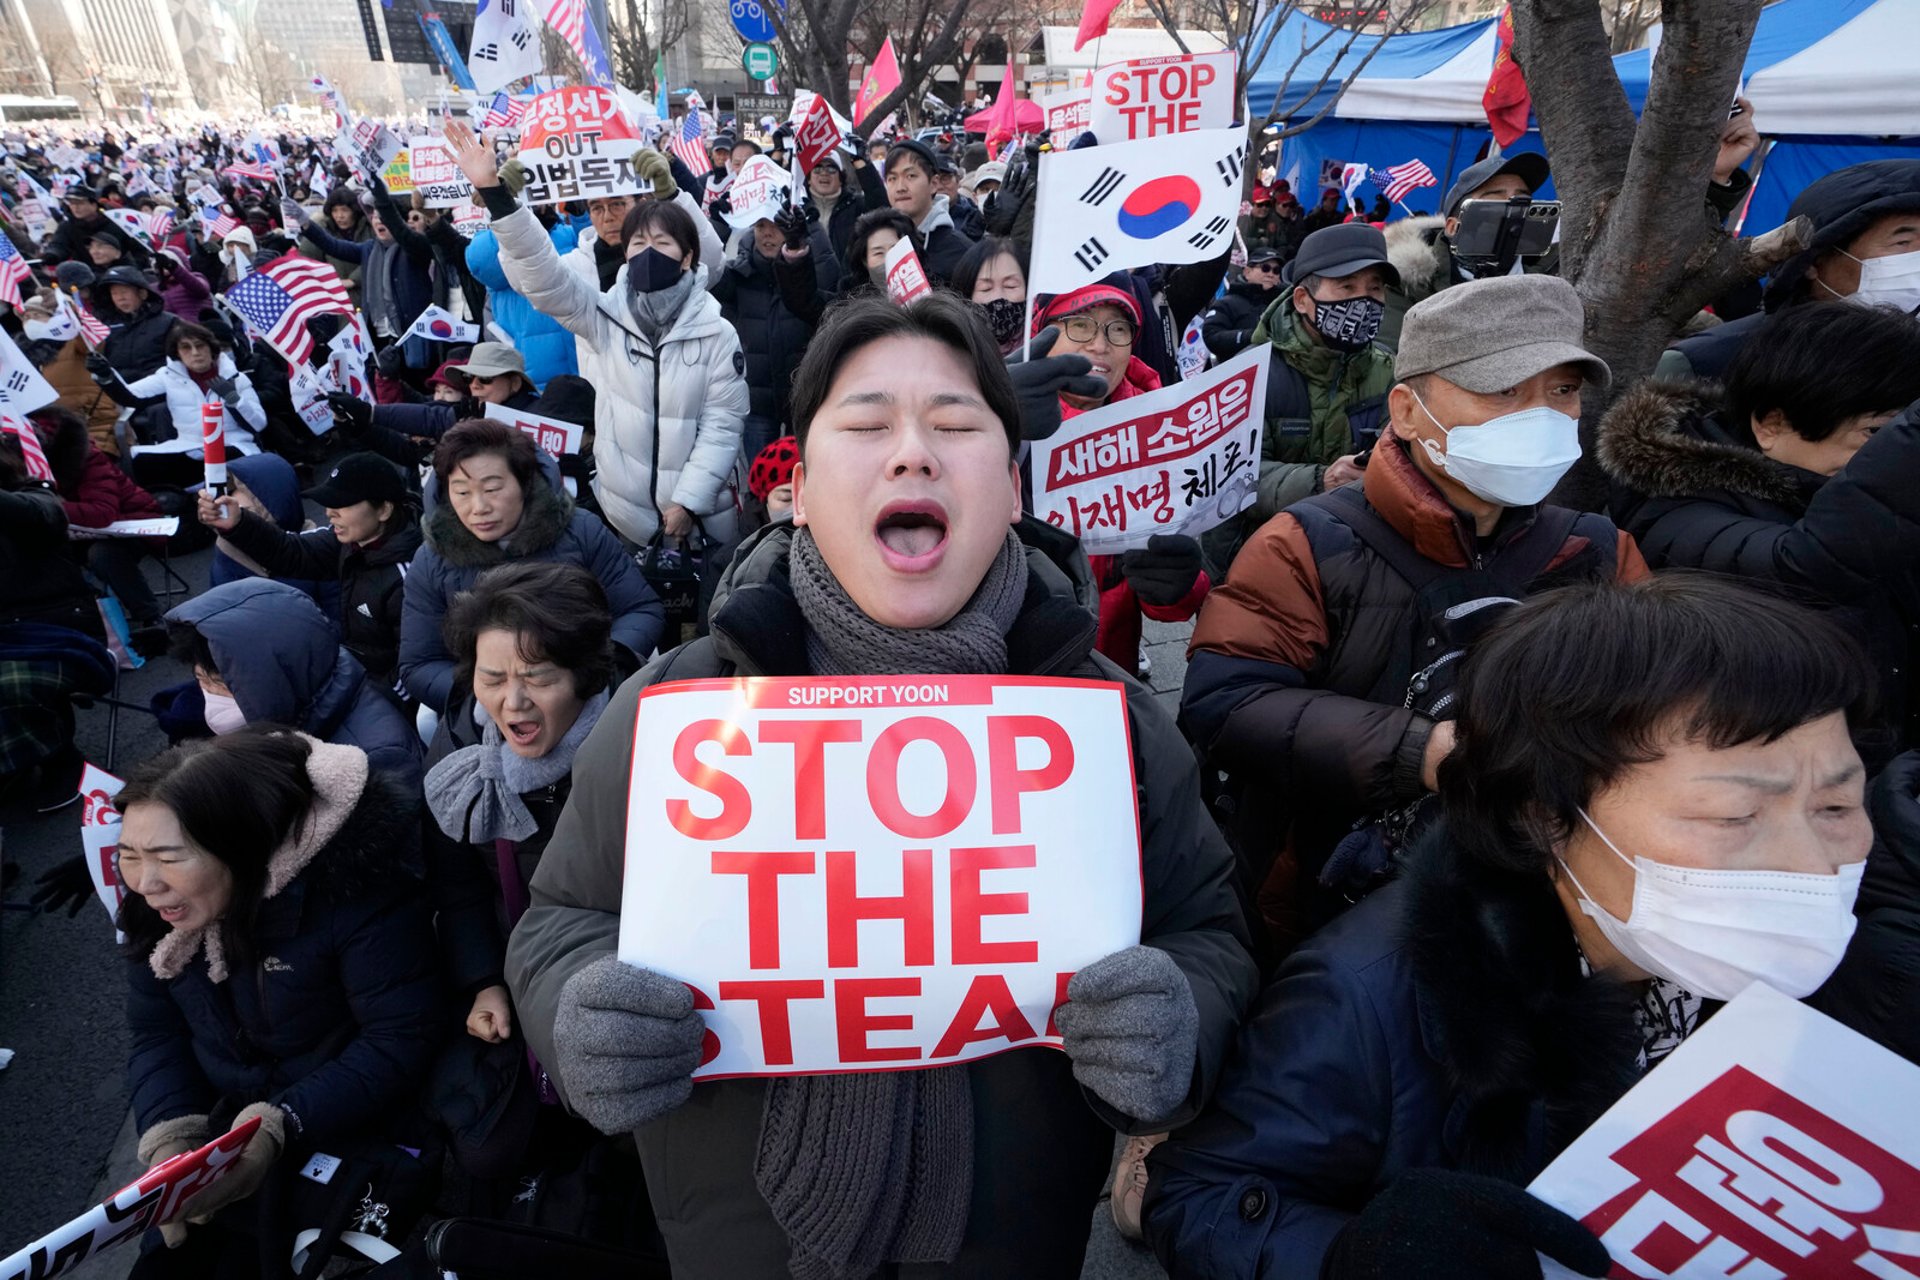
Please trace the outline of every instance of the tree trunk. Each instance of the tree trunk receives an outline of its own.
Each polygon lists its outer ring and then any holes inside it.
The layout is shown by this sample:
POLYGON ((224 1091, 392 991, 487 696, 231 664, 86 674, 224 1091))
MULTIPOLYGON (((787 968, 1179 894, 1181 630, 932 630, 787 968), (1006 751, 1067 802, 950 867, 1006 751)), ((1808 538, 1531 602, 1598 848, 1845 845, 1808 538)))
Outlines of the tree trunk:
POLYGON ((1595 0, 1514 0, 1515 55, 1527 78, 1562 206, 1560 274, 1574 283, 1585 305, 1585 343, 1613 371, 1612 387, 1583 396, 1582 459, 1555 494, 1560 501, 1592 509, 1604 504, 1606 481, 1593 459, 1598 422, 1617 391, 1649 374, 1675 331, 1710 301, 1798 251, 1808 231, 1802 221, 1753 242, 1727 235, 1705 198, 1717 149, 1763 0, 1665 0, 1663 38, 1652 69, 1646 104, 1637 122, 1611 64, 1610 42, 1595 0))

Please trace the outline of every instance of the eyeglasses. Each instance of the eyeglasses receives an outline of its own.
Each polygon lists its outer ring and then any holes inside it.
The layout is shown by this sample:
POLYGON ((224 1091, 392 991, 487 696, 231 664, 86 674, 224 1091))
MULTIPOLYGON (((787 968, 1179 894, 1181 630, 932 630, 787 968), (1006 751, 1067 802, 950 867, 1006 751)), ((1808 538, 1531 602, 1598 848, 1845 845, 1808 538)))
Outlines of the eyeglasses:
POLYGON ((1104 332, 1107 341, 1114 347, 1130 347, 1135 340, 1136 328, 1129 320, 1111 320, 1103 325, 1090 316, 1080 315, 1067 318, 1060 323, 1064 333, 1072 342, 1091 343, 1098 334, 1104 332))

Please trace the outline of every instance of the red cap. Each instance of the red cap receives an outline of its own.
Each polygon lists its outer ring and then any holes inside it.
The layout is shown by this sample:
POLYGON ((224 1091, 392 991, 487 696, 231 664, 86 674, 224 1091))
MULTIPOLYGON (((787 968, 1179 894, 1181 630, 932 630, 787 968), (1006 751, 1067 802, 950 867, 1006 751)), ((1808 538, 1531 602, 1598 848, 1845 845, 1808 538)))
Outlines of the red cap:
POLYGON ((426 381, 429 387, 436 384, 445 385, 457 391, 465 392, 466 388, 465 381, 466 375, 458 372, 460 360, 449 360, 442 363, 426 381), (450 370, 458 373, 459 381, 448 375, 450 370))
POLYGON ((1050 321, 1079 313, 1097 305, 1108 304, 1117 306, 1124 310, 1136 326, 1142 323, 1138 302, 1130 292, 1102 282, 1097 282, 1073 291, 1053 296, 1036 310, 1035 325, 1043 327, 1050 321))
POLYGON ((1270 202, 1273 198, 1273 193, 1268 187, 1262 185, 1253 187, 1251 194, 1250 202, 1255 203, 1270 202))
POLYGON ((748 480, 750 493, 758 500, 765 502, 774 488, 790 483, 800 454, 795 436, 782 436, 763 448, 751 464, 748 480))

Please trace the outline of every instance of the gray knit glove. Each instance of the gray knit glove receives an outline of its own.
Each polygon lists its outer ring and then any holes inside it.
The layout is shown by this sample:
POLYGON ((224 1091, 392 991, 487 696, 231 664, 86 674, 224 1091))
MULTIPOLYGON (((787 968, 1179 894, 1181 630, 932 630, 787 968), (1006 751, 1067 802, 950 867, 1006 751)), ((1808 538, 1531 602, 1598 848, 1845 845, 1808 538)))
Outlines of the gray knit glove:
POLYGON ((562 986, 554 1030, 558 1077, 577 1112, 601 1132, 614 1135, 627 1132, 683 1104, 692 1092, 692 1073, 699 1064, 704 1028, 686 985, 659 974, 622 963, 609 954, 576 972, 562 986))
POLYGON ((1101 959, 1079 970, 1068 984, 1069 1002, 1057 1010, 1056 1021, 1077 1080, 1115 1109, 1136 1120, 1149 1123, 1171 1117, 1185 1101, 1191 1088, 1198 1046, 1198 1012, 1187 978, 1169 954, 1152 946, 1136 945, 1101 959))

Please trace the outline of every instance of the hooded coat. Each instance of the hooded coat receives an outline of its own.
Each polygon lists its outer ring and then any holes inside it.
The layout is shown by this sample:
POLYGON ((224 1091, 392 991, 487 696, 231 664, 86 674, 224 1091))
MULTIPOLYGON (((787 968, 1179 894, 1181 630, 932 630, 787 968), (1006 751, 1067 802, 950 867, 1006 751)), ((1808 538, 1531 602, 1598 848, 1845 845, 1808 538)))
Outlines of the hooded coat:
MULTIPOLYGON (((329 193, 321 214, 327 230, 340 237, 356 242, 365 242, 374 239, 374 234, 353 190, 337 186, 329 193), (332 214, 335 207, 345 207, 351 210, 353 217, 351 226, 343 232, 333 225, 332 214)), ((304 256, 323 260, 333 267, 347 288, 357 297, 363 267, 359 260, 331 255, 303 233, 296 247, 304 256)))
POLYGON ((418 792, 423 775, 421 742, 412 725, 360 664, 337 640, 330 622, 310 598, 285 583, 255 578, 216 587, 170 610, 166 620, 190 626, 206 640, 220 675, 249 723, 268 722, 288 726, 330 743, 357 747, 367 753, 372 769, 391 775, 411 792, 418 792))
MULTIPOLYGON (((778 435, 790 431, 787 406, 792 380, 812 333, 812 325, 786 306, 774 261, 760 254, 750 233, 710 289, 720 304, 722 316, 737 334, 744 359, 744 374, 749 391, 749 413, 756 418, 779 425, 778 435)), ((817 233, 812 237, 812 253, 826 253, 826 237, 817 233)))
POLYGON ((219 1101, 284 1103, 300 1118, 304 1142, 322 1149, 391 1124, 425 1077, 446 1021, 426 893, 394 851, 416 839, 419 783, 404 785, 375 771, 343 828, 305 862, 269 866, 293 878, 278 892, 264 897, 246 929, 245 947, 227 944, 228 980, 214 984, 204 954, 196 955, 176 977, 161 980, 143 955, 129 961, 129 1071, 137 1129, 144 1132, 162 1121, 211 1112, 219 1101))
POLYGON ((741 432, 750 401, 740 341, 705 285, 704 265, 687 300, 657 344, 641 332, 629 309, 624 277, 603 293, 563 262, 530 209, 521 208, 492 220, 508 278, 531 303, 580 338, 581 374, 595 385, 595 495, 612 528, 637 545, 650 541, 659 525, 661 508, 675 503, 699 518, 712 539, 725 543, 735 534, 741 432))
POLYGON ((561 486, 557 462, 549 455, 540 455, 545 482, 526 493, 520 523, 504 540, 481 543, 461 524, 450 503, 438 501, 437 482, 429 477, 422 528, 423 543, 406 572, 399 650, 399 675, 410 697, 435 710, 445 709, 453 689, 455 663, 441 632, 446 611, 455 595, 472 587, 482 571, 510 560, 555 561, 578 565, 596 576, 606 593, 613 620, 611 638, 642 663, 652 652, 665 625, 665 610, 629 554, 598 517, 576 508, 561 486))
POLYGON ((1920 494, 1910 480, 1920 466, 1920 405, 1908 410, 1874 435, 1841 472, 1830 478, 1774 461, 1731 431, 1720 413, 1721 387, 1710 382, 1650 380, 1631 388, 1611 406, 1601 425, 1596 457, 1614 482, 1610 508, 1621 527, 1633 534, 1653 568, 1691 568, 1729 574, 1778 589, 1806 604, 1836 611, 1843 626, 1864 645, 1878 668, 1882 723, 1895 740, 1879 744, 1880 759, 1920 740, 1913 661, 1920 648, 1915 601, 1920 599, 1920 494))
MULTIPOLYGON (((149 289, 135 313, 129 318, 112 307, 109 282, 104 280, 96 286, 92 310, 111 330, 98 349, 125 382, 131 383, 155 373, 168 360, 166 338, 178 318, 165 310, 161 295, 149 289)), ((130 397, 114 383, 108 383, 107 392, 127 404, 141 404, 142 397, 130 397)), ((148 394, 147 399, 159 395, 157 391, 148 394)))
MULTIPOLYGON (((508 942, 507 979, 529 1043, 541 1062, 556 1063, 553 1030, 561 989, 572 973, 615 950, 619 926, 628 782, 639 693, 649 685, 682 678, 807 674, 806 626, 788 580, 792 526, 781 521, 744 542, 715 594, 710 634, 664 656, 620 689, 576 758, 572 794, 531 886, 533 903, 508 942)), ((1190 984, 1199 1014, 1199 1053, 1185 1116, 1206 1099, 1256 979, 1224 847, 1200 800, 1195 762, 1152 695, 1095 652, 1090 583, 1075 540, 1030 519, 1020 525, 1030 576, 1023 611, 1008 636, 1009 674, 1117 681, 1124 685, 1136 765, 1145 896, 1142 941, 1171 954, 1190 984)), ((1078 1277, 1089 1219, 1111 1160, 1113 1128, 1134 1125, 1078 1087, 1065 1054, 1041 1049, 1012 1051, 966 1064, 974 1111, 973 1202, 964 1242, 950 1267, 905 1270, 944 1277, 1078 1277)), ((766 1090, 762 1080, 741 1079, 696 1084, 691 1101, 635 1132, 653 1206, 680 1280, 786 1275, 788 1241, 756 1187, 752 1170, 766 1090)))

